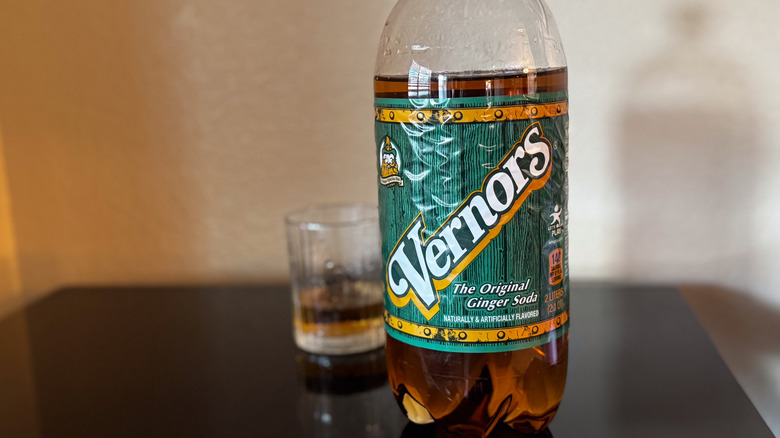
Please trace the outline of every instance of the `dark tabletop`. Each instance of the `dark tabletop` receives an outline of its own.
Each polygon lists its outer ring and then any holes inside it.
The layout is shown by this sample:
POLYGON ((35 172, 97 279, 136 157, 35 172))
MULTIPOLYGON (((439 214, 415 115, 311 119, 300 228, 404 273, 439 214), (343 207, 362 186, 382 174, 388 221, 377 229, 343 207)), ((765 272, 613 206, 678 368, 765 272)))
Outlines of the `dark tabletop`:
MULTIPOLYGON (((386 381, 383 350, 346 357, 311 355, 297 350, 292 341, 289 287, 255 287, 161 288, 77 288, 62 290, 0 322, 0 437, 168 437, 177 436, 240 437, 432 437, 433 429, 411 426, 397 409, 386 381)), ((678 292, 670 287, 629 287, 574 284, 571 296, 570 360, 566 391, 558 415, 542 437, 773 437, 678 292)), ((499 430, 496 436, 519 436, 499 430)))

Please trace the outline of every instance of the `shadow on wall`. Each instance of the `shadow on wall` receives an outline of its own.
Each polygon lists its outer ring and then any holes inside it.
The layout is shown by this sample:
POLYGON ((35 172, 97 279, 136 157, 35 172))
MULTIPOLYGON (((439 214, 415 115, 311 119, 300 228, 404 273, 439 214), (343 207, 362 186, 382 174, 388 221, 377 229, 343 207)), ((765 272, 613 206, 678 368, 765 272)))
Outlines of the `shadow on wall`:
POLYGON ((640 67, 621 107, 619 157, 621 204, 623 209, 622 270, 630 279, 645 281, 693 281, 710 283, 743 284, 751 270, 752 206, 755 197, 757 142, 760 137, 760 116, 750 99, 749 74, 729 59, 713 54, 707 39, 707 19, 709 12, 702 6, 688 5, 675 10, 669 47, 640 67))

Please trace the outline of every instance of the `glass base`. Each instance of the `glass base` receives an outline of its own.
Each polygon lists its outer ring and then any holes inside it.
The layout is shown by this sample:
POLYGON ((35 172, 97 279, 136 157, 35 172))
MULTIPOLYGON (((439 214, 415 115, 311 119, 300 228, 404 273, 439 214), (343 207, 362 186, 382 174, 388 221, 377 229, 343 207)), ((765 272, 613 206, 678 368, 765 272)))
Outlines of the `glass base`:
POLYGON ((360 353, 370 351, 385 345, 385 335, 384 326, 376 327, 359 333, 341 336, 324 336, 311 331, 307 333, 299 329, 294 330, 294 337, 296 345, 301 349, 309 353, 335 355, 343 355, 360 353))

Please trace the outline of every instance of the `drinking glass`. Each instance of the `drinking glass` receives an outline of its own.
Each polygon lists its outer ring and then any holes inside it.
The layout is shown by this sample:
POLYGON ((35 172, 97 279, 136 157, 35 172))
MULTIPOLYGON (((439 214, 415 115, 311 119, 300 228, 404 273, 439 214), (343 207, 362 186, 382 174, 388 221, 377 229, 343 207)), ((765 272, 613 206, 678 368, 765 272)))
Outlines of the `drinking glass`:
POLYGON ((287 215, 286 220, 292 287, 294 339, 298 347, 307 352, 323 354, 350 354, 368 351, 383 345, 384 339, 380 241, 378 225, 378 212, 377 207, 361 204, 311 206, 287 215))

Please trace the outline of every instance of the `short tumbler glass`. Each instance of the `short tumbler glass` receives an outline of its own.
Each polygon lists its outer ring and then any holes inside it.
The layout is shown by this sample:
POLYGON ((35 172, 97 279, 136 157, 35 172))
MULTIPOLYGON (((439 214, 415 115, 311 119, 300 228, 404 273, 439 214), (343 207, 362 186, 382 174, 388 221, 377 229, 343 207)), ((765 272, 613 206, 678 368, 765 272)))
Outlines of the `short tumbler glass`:
POLYGON ((359 204, 313 206, 288 214, 286 220, 292 287, 294 339, 298 347, 305 351, 320 354, 352 354, 371 350, 384 345, 382 268, 377 207, 359 204))

